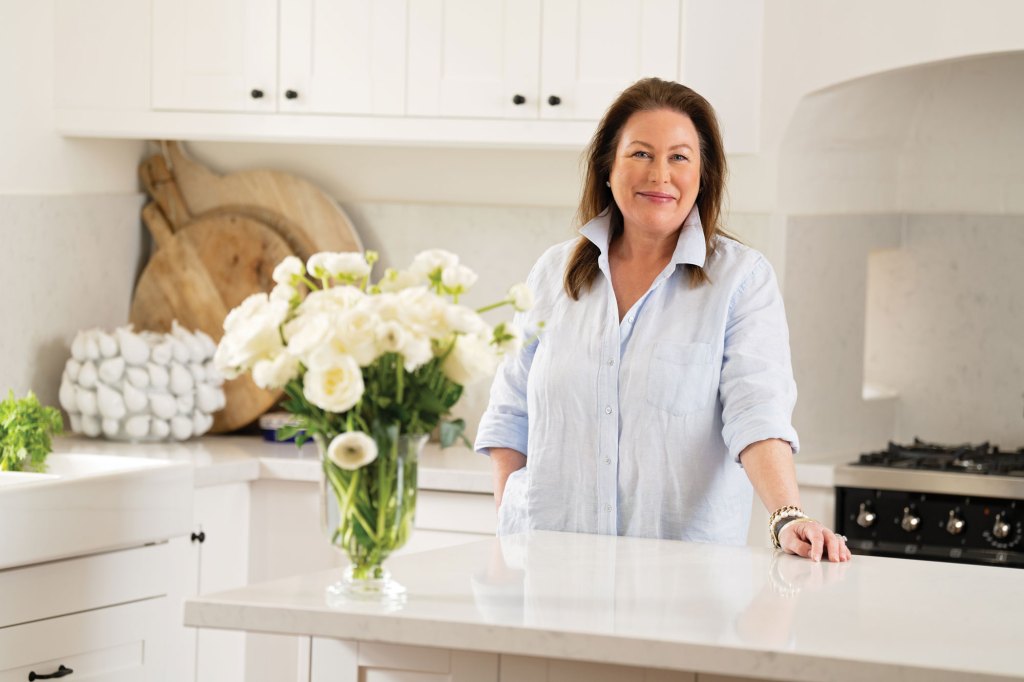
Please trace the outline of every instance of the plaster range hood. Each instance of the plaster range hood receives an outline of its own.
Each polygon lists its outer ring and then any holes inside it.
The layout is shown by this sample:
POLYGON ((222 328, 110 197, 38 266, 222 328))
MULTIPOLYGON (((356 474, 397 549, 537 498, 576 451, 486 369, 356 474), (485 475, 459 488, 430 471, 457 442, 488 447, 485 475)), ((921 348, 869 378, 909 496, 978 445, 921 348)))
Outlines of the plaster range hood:
POLYGON ((189 464, 147 458, 75 453, 50 454, 47 473, 0 472, 0 514, 4 528, 0 549, 0 570, 87 554, 140 546, 187 534, 191 530, 192 512, 193 470, 189 464))

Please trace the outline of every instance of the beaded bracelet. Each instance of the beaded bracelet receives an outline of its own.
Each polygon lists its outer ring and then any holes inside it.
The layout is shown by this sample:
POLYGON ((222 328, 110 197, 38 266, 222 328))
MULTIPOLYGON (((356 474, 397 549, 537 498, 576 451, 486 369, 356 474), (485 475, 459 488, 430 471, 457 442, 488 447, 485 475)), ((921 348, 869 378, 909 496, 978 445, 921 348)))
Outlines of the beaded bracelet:
POLYGON ((807 518, 807 516, 799 507, 795 506, 787 505, 776 510, 769 518, 768 522, 769 530, 769 534, 772 544, 775 549, 781 549, 781 545, 779 541, 776 526, 780 520, 792 518, 807 518))

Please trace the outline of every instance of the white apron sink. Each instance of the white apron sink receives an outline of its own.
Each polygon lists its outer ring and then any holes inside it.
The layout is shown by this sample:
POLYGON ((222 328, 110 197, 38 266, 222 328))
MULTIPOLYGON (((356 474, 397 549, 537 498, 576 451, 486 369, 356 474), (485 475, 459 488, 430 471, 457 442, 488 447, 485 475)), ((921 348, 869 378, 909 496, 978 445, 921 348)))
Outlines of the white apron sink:
POLYGON ((139 546, 186 534, 191 527, 193 474, 191 465, 148 458, 72 453, 52 454, 47 458, 47 473, 0 472, 0 517, 3 529, 0 533, 0 570, 8 568, 103 551, 139 546))

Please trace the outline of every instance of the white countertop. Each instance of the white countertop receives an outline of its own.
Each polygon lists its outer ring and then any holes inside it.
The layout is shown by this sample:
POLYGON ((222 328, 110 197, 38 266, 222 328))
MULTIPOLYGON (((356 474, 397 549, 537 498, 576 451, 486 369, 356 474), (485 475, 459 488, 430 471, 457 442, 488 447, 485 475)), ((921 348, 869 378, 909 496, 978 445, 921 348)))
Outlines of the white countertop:
POLYGON ((869 679, 938 681, 1024 679, 1024 632, 1017 621, 1024 612, 1024 570, 859 556, 847 564, 815 563, 763 549, 603 536, 537 532, 394 558, 387 566, 408 591, 405 603, 387 606, 369 601, 328 601, 324 588, 339 577, 340 569, 279 580, 188 600, 185 612, 186 625, 482 651, 779 679, 857 681, 869 679))
MULTIPOLYGON (((317 482, 321 474, 319 458, 313 445, 307 442, 300 451, 293 443, 269 442, 257 436, 207 436, 183 442, 132 443, 94 439, 76 435, 54 438, 54 451, 144 457, 191 463, 195 468, 195 485, 199 487, 270 479, 317 482)), ((453 447, 442 450, 437 443, 427 443, 421 459, 419 474, 419 488, 472 493, 492 493, 490 460, 463 447, 453 447)))

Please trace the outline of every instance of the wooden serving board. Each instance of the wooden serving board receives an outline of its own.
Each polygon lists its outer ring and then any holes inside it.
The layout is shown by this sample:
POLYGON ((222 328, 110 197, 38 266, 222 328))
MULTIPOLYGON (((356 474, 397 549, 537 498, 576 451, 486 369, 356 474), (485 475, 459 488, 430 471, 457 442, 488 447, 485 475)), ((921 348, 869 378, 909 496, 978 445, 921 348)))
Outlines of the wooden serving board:
MULTIPOLYGON (((135 291, 129 318, 137 329, 169 332, 174 319, 189 329, 200 329, 217 341, 223 334, 223 322, 229 310, 238 305, 251 294, 272 289, 272 270, 282 259, 294 253, 287 242, 267 226, 252 218, 223 214, 194 219, 183 228, 173 232, 157 208, 151 204, 144 209, 144 217, 159 246, 142 273, 135 291)), ((274 405, 281 395, 281 391, 265 391, 255 386, 247 374, 225 383, 226 407, 214 415, 213 432, 227 432, 246 426, 274 405)))
POLYGON ((226 210, 255 218, 274 229, 292 246, 298 256, 304 260, 317 251, 362 251, 362 244, 349 218, 334 200, 309 181, 288 173, 270 170, 249 170, 220 175, 188 156, 178 141, 160 142, 163 155, 191 215, 200 216, 210 212, 226 210))

